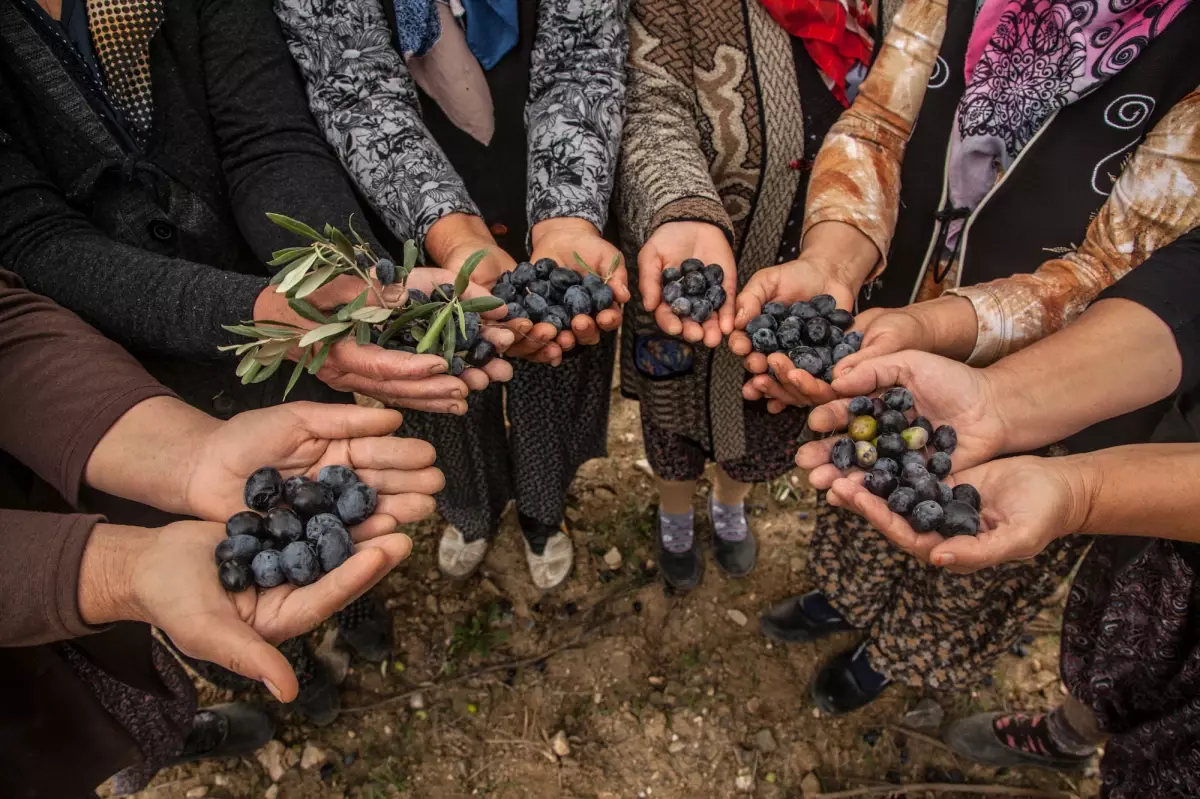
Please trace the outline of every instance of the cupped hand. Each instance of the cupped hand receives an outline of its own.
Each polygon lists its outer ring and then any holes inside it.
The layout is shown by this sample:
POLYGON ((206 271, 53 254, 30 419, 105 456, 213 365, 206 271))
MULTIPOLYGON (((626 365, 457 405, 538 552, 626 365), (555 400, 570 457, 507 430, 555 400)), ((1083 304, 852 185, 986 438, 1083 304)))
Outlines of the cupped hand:
POLYGON ((349 465, 364 482, 378 490, 378 506, 375 514, 352 531, 357 541, 394 532, 397 525, 422 520, 435 510, 433 495, 444 487, 443 474, 434 466, 435 451, 427 442, 393 436, 403 419, 398 411, 341 404, 295 402, 242 413, 219 425, 215 425, 195 451, 186 482, 185 505, 192 515, 213 521, 223 521, 244 508, 243 489, 247 477, 263 466, 275 467, 286 477, 303 473, 314 479, 321 468, 328 465, 349 465))
POLYGON ((830 502, 860 514, 897 546, 926 562, 959 573, 967 573, 1003 563, 1033 558, 1057 538, 1075 532, 1082 515, 1080 494, 1060 459, 1025 456, 996 460, 954 474, 945 481, 950 485, 971 484, 981 493, 981 531, 975 536, 955 536, 947 539, 936 533, 916 533, 904 518, 889 509, 885 500, 871 494, 854 479, 840 478, 834 482, 829 494, 830 502))
MULTIPOLYGON (((865 361, 835 379, 831 388, 841 397, 870 396, 893 386, 903 386, 913 393, 916 413, 924 416, 936 427, 947 423, 956 429, 958 445, 952 456, 954 467, 960 470, 987 461, 1002 451, 1005 438, 1004 421, 997 413, 990 382, 984 372, 949 359, 923 352, 906 351, 865 361)), ((809 472, 809 481, 819 490, 829 488, 842 474, 829 460, 836 437, 805 443, 797 452, 796 464, 809 472)), ((808 427, 816 433, 832 433, 845 429, 850 421, 847 399, 840 399, 813 409, 808 416, 808 427)))
POLYGON ((638 280, 645 310, 653 314, 659 327, 669 335, 680 336, 692 343, 702 342, 708 348, 717 348, 723 336, 733 332, 734 305, 737 294, 737 274, 734 256, 724 232, 717 226, 703 222, 681 221, 661 224, 645 243, 638 255, 638 280), (669 267, 677 267, 684 261, 691 258, 721 266, 724 272, 725 304, 702 324, 678 317, 662 299, 663 288, 662 271, 669 267))
POLYGON ((839 308, 852 309, 856 289, 848 284, 839 271, 822 262, 802 256, 794 261, 762 269, 754 274, 737 298, 734 330, 730 336, 730 349, 745 359, 746 369, 754 375, 743 388, 744 397, 749 400, 768 399, 768 410, 776 413, 788 406, 809 406, 830 401, 835 396, 824 381, 796 368, 784 353, 778 353, 770 358, 754 351, 750 338, 745 332, 746 325, 762 312, 763 306, 769 302, 780 302, 788 305, 824 294, 833 295, 839 308), (775 376, 768 373, 769 368, 775 376))
POLYGON ((313 584, 301 588, 285 585, 270 589, 228 593, 221 587, 212 551, 225 536, 221 524, 188 521, 175 523, 159 530, 143 532, 148 536, 130 572, 131 616, 161 629, 186 655, 214 663, 255 681, 261 681, 282 703, 294 700, 299 690, 294 670, 274 645, 310 631, 372 587, 409 555, 413 542, 403 534, 388 534, 357 545, 355 555, 313 584))
POLYGON ((560 217, 541 221, 534 226, 531 232, 533 247, 531 261, 535 263, 542 258, 550 258, 563 267, 571 269, 583 276, 593 273, 606 280, 613 293, 614 305, 597 314, 595 319, 581 314, 571 320, 571 328, 558 333, 557 343, 564 352, 579 344, 594 345, 599 343, 601 331, 616 330, 622 322, 621 306, 630 300, 627 272, 619 250, 602 237, 596 226, 584 219, 569 217, 560 217))

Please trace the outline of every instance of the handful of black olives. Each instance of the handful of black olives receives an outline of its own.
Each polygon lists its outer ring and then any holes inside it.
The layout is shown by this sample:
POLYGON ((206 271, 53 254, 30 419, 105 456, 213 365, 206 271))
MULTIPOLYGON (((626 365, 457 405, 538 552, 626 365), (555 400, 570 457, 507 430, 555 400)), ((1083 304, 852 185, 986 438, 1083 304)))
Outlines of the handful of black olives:
POLYGON ((957 435, 953 426, 943 425, 936 428, 922 415, 909 421, 907 414, 915 405, 911 392, 900 386, 885 391, 880 398, 856 397, 850 401, 849 409, 852 417, 846 436, 835 442, 830 461, 843 471, 855 466, 867 470, 863 486, 873 494, 887 500, 890 509, 906 518, 916 532, 937 532, 946 537, 977 534, 980 528, 981 497, 977 489, 968 483, 952 487, 940 481, 952 472, 951 456, 957 445, 957 435))
POLYGON ((244 501, 251 510, 235 513, 226 523, 227 538, 218 543, 215 554, 222 586, 228 591, 239 592, 254 584, 261 588, 273 588, 286 582, 299 586, 309 585, 347 560, 353 554, 353 541, 347 528, 362 523, 374 513, 377 503, 377 491, 363 483, 349 467, 333 465, 322 468, 316 482, 300 475, 284 479, 276 469, 266 466, 252 474, 245 485, 244 501))
POLYGON ((682 319, 688 319, 702 324, 725 304, 727 297, 723 284, 725 275, 722 267, 717 264, 706 265, 700 259, 688 258, 679 265, 665 268, 662 272, 662 298, 673 313, 682 319))
MULTIPOLYGON (((551 323, 559 333, 570 327, 571 320, 577 316, 586 316, 594 319, 597 314, 612 307, 615 301, 613 291, 606 279, 592 271, 583 276, 549 258, 542 258, 535 263, 521 262, 513 271, 504 273, 491 292, 507 304, 508 314, 506 321, 525 318, 537 323, 551 323)), ((619 265, 619 258, 614 263, 610 272, 619 265)))
POLYGON ((770 302, 763 306, 763 312, 747 324, 746 332, 751 338, 754 351, 769 355, 776 352, 786 353, 793 365, 826 382, 832 382, 834 365, 846 356, 858 351, 864 338, 861 332, 845 332, 853 326, 854 316, 848 311, 836 307, 834 296, 823 294, 788 306, 779 302, 770 302))

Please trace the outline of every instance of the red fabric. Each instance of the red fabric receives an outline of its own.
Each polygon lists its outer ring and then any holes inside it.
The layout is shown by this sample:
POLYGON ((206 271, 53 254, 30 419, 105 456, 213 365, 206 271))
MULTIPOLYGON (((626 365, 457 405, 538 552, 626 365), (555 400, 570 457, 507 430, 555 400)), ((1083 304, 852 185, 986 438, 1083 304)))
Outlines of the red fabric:
POLYGON ((849 105, 846 90, 847 73, 858 63, 869 66, 873 57, 874 43, 867 31, 875 29, 869 3, 862 0, 760 0, 775 21, 790 34, 803 40, 807 51, 816 65, 832 83, 831 90, 844 107, 849 105))

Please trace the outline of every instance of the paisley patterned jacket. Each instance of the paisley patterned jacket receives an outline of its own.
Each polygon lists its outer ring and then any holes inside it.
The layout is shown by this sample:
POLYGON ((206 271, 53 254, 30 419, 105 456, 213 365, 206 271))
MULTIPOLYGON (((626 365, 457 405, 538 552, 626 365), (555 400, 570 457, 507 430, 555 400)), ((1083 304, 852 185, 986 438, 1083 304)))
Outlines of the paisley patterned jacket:
MULTIPOLYGON (((304 76, 314 117, 358 185, 397 237, 423 239, 433 223, 450 212, 479 213, 461 179, 422 123, 416 84, 393 45, 381 0, 275 0, 275 8, 294 58, 304 76)), ((627 40, 625 25, 626 0, 541 0, 532 60, 526 119, 528 142, 528 214, 530 226, 545 219, 566 216, 583 218, 604 229, 622 128, 627 40)))
MULTIPOLYGON (((1090 224, 1084 241, 1044 263, 1034 272, 948 291, 972 301, 978 320, 977 342, 969 363, 987 364, 1055 332, 1074 320, 1103 289, 1143 262, 1150 254, 1200 224, 1200 88, 1176 104, 1149 133, 1125 163, 1106 201, 1090 224)), ((884 255, 889 251, 899 212, 901 164, 932 74, 945 29, 947 0, 907 0, 884 42, 882 50, 854 102, 830 132, 812 170, 804 228, 832 219, 851 224, 867 235, 884 255)), ((917 299, 930 299, 942 291, 926 280, 917 299)), ((881 260, 873 280, 887 265, 881 260)))

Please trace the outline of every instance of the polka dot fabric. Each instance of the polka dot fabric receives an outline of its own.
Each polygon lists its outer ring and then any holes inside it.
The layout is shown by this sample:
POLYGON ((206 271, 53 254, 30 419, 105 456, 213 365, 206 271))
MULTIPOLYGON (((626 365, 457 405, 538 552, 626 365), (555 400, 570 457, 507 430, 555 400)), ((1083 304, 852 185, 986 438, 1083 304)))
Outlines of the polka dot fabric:
POLYGON ((150 42, 163 23, 165 14, 162 0, 88 0, 87 5, 93 45, 105 76, 109 97, 121 110, 140 144, 145 144, 152 128, 154 111, 150 67, 150 42))

